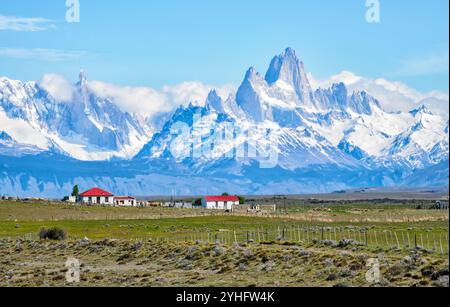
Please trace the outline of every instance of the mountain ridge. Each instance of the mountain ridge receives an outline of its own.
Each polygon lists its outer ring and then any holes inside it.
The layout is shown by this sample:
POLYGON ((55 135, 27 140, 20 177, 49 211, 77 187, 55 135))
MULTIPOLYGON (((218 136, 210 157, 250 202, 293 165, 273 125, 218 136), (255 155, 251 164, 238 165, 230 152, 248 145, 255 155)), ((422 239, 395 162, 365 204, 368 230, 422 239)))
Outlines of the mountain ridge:
POLYGON ((424 106, 405 112, 386 112, 380 101, 363 90, 350 91, 344 83, 338 81, 329 87, 313 90, 302 62, 291 47, 273 58, 264 77, 251 66, 236 93, 223 100, 213 89, 202 106, 192 104, 180 107, 168 116, 163 127, 154 133, 131 114, 122 112, 107 98, 98 97, 89 91, 88 82, 84 72, 80 72, 80 81, 76 84, 73 104, 56 101, 36 83, 20 83, 0 81, 0 120, 30 120, 30 125, 39 131, 56 131, 64 137, 78 135, 78 143, 103 152, 125 152, 121 160, 113 161, 114 154, 106 155, 107 159, 91 159, 111 161, 80 161, 79 156, 73 154, 73 146, 56 137, 48 137, 46 148, 32 152, 24 150, 17 144, 7 150, 0 145, 0 193, 33 193, 40 196, 55 195, 73 184, 105 186, 116 192, 140 195, 159 194, 220 192, 221 187, 247 194, 259 193, 266 194, 323 192, 367 186, 374 187, 414 186, 414 178, 424 186, 428 184, 417 174, 424 174, 430 185, 445 184, 448 180, 448 120, 430 111, 424 106), (43 175, 32 168, 33 157, 47 165, 54 159, 62 162, 48 174, 43 175), (64 162, 88 170, 81 177, 65 167, 64 162), (29 168, 20 167, 20 160, 24 160, 29 168), (17 97, 9 98, 16 86, 17 97), (15 104, 27 107, 23 113, 15 104), (134 149, 127 153, 126 145, 134 149), (19 169, 11 169, 11 164, 19 169))

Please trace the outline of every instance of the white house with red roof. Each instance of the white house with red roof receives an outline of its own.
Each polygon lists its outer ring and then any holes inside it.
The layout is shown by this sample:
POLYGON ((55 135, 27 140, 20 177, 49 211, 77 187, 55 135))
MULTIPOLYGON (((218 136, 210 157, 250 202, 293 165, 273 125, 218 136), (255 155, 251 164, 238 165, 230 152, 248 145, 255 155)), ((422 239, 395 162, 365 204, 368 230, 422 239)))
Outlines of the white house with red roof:
POLYGON ((234 207, 239 205, 239 197, 237 196, 205 196, 202 200, 202 207, 206 209, 216 210, 220 210, 233 211, 234 207))
POLYGON ((111 193, 103 190, 99 188, 94 188, 80 194, 79 196, 82 203, 90 205, 114 205, 114 195, 111 193))

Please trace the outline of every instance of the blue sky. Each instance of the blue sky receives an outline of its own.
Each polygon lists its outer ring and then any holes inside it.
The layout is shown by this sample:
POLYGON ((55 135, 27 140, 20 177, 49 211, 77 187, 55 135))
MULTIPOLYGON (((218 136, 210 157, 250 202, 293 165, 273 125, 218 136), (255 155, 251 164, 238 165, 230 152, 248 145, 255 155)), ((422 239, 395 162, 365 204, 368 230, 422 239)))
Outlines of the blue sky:
POLYGON ((381 22, 367 24, 365 0, 226 0, 167 0, 163 1, 145 0, 112 1, 108 0, 80 0, 81 22, 69 24, 65 19, 66 9, 65 0, 0 0, 0 75, 23 80, 38 80, 44 73, 59 73, 74 81, 80 68, 89 72, 89 78, 123 85, 160 87, 185 81, 196 80, 209 84, 240 84, 247 68, 253 65, 264 74, 271 58, 289 46, 295 49, 309 71, 317 78, 325 78, 345 70, 367 77, 402 81, 421 91, 440 90, 448 93, 449 5, 448 0, 381 0, 381 22), (34 31, 19 30, 7 22, 13 18, 34 18, 29 22, 42 28, 34 31))

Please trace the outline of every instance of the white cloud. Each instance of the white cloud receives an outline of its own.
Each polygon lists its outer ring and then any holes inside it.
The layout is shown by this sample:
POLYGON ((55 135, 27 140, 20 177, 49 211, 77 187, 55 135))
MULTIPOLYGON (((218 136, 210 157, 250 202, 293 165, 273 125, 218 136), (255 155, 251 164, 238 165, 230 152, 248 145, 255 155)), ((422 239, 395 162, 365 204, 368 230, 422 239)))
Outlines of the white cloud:
POLYGON ((211 90, 216 89, 218 95, 224 99, 227 99, 229 95, 235 92, 236 88, 231 85, 227 85, 219 87, 216 87, 212 85, 207 85, 197 81, 193 81, 189 82, 184 82, 180 84, 173 86, 164 86, 162 91, 167 97, 170 102, 175 106, 185 105, 191 102, 201 105, 205 105, 204 104, 208 95, 211 90))
POLYGON ((0 48, 0 56, 18 59, 22 59, 41 60, 51 62, 66 61, 79 59, 87 54, 85 51, 59 50, 55 49, 35 48, 31 49, 17 48, 0 48))
POLYGON ((395 81, 390 81, 382 78, 376 79, 372 79, 359 76, 347 71, 344 71, 325 80, 315 80, 310 74, 311 83, 314 88, 325 88, 330 87, 333 83, 342 82, 348 87, 349 91, 365 91, 379 100, 386 111, 395 112, 401 111, 406 112, 411 110, 422 104, 426 105, 434 112, 448 116, 448 108, 449 94, 438 91, 433 91, 426 93, 422 93, 412 88, 401 82, 395 81))
POLYGON ((164 112, 169 112, 175 109, 181 105, 186 106, 191 102, 200 105, 204 105, 208 94, 212 89, 216 88, 218 92, 224 99, 236 89, 232 86, 215 87, 211 85, 207 85, 200 82, 186 82, 171 86, 164 86, 160 91, 149 87, 122 87, 99 81, 89 81, 88 86, 98 97, 109 98, 123 110, 132 113, 137 113, 149 117, 164 112))
POLYGON ((73 100, 74 88, 72 83, 63 77, 59 75, 55 74, 47 74, 42 77, 40 82, 40 86, 52 95, 56 100, 65 102, 73 100))
MULTIPOLYGON (((131 113, 136 113, 145 117, 151 117, 160 113, 172 111, 181 105, 186 106, 191 102, 197 105, 204 105, 207 97, 209 93, 212 89, 216 89, 219 95, 225 99, 237 90, 234 86, 230 85, 216 87, 212 85, 208 85, 197 81, 185 82, 176 85, 166 86, 159 90, 149 87, 140 87, 120 86, 100 81, 88 81, 88 88, 99 97, 104 98, 108 98, 116 104, 121 110, 131 113)), ((61 75, 53 74, 46 74, 41 79, 39 85, 53 96, 56 100, 69 102, 74 96, 75 87, 72 83, 61 75)))
POLYGON ((89 88, 98 96, 104 98, 109 98, 123 110, 132 113, 136 113, 149 115, 158 112, 168 111, 169 109, 166 102, 166 98, 164 94, 151 88, 143 87, 122 87, 99 81, 89 81, 88 84, 89 88))
POLYGON ((23 31, 41 31, 49 29, 56 28, 52 21, 44 18, 39 17, 33 18, 25 18, 21 17, 9 16, 0 15, 0 30, 23 31))

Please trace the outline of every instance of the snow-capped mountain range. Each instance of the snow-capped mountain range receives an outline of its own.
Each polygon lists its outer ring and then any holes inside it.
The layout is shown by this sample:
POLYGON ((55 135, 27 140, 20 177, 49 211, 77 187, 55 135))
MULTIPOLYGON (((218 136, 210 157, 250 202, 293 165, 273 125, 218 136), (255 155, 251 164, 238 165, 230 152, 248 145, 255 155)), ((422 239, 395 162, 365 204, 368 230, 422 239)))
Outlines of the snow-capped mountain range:
POLYGON ((123 113, 110 99, 97 97, 88 89, 86 77, 82 70, 71 101, 58 101, 36 82, 24 82, 0 78, 0 121, 4 126, 3 130, 19 143, 33 145, 44 151, 56 152, 82 160, 105 160, 114 157, 130 158, 147 142, 151 135, 148 124, 136 114, 123 113))
POLYGON ((85 74, 81 73, 71 100, 67 102, 58 101, 36 82, 24 83, 0 77, 0 194, 60 197, 75 183, 87 188, 93 185, 100 186, 120 194, 146 195, 157 194, 193 194, 218 193, 227 190, 234 193, 265 194, 324 192, 357 187, 408 186, 448 186, 449 128, 448 116, 431 112, 425 105, 406 112, 388 112, 377 98, 362 90, 350 91, 344 83, 338 82, 326 88, 313 88, 304 67, 294 51, 289 48, 272 60, 265 77, 250 67, 236 93, 223 100, 213 89, 206 100, 205 106, 191 104, 161 118, 168 118, 162 129, 156 131, 148 119, 121 111, 112 98, 98 97, 88 88, 85 74), (261 163, 276 157, 270 167, 261 167, 261 163), (180 130, 180 122, 188 137, 173 132, 180 130), (231 138, 218 137, 228 132, 231 126, 231 138), (240 155, 239 149, 256 155, 240 155))

